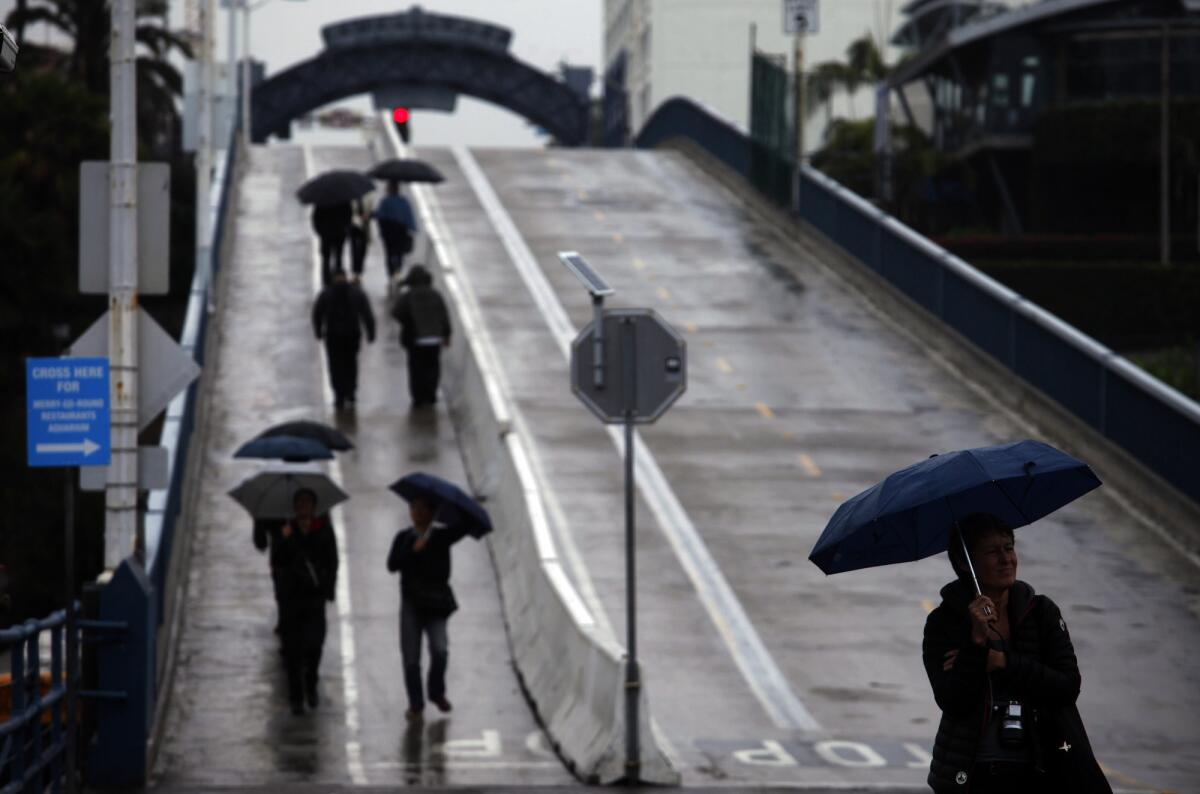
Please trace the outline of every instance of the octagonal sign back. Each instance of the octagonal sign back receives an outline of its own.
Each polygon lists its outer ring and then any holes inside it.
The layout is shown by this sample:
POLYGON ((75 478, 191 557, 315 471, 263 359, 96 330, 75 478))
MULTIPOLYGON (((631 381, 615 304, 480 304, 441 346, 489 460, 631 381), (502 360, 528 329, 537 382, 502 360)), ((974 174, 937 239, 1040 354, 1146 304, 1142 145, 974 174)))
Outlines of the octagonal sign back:
POLYGON ((662 416, 686 389, 686 341, 652 309, 610 309, 603 312, 603 342, 604 348, 602 382, 597 384, 594 352, 595 322, 591 323, 582 330, 572 344, 571 369, 572 390, 584 405, 605 423, 615 424, 631 421, 637 424, 652 423, 662 416))

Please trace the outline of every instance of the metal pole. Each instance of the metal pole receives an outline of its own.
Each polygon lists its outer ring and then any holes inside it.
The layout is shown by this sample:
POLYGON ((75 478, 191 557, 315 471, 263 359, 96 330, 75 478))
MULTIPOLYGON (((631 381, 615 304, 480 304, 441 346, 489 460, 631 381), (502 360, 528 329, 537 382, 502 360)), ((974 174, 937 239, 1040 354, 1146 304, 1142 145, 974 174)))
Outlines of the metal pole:
POLYGON ((1161 61, 1161 101, 1160 144, 1160 260, 1162 265, 1166 266, 1170 265, 1170 223, 1169 172, 1169 27, 1164 24, 1162 32, 1161 61))
POLYGON ((242 118, 243 142, 247 147, 251 144, 251 130, 250 126, 251 118, 250 96, 251 82, 250 44, 251 18, 251 12, 249 0, 241 0, 241 6, 243 14, 242 53, 241 71, 242 89, 241 101, 242 105, 242 118))
POLYGON ((798 211, 800 206, 800 174, 804 159, 804 137, 805 115, 804 107, 805 101, 803 35, 798 33, 794 35, 793 82, 795 153, 795 166, 793 196, 793 209, 798 211))
POLYGON ((635 449, 634 418, 636 407, 636 323, 627 319, 622 326, 621 350, 625 396, 625 516, 627 657, 625 683, 626 717, 626 781, 633 784, 640 780, 639 704, 640 678, 637 656, 636 609, 635 471, 634 462, 635 449))
MULTIPOLYGON (((227 40, 226 54, 227 61, 226 66, 227 71, 226 80, 227 86, 226 91, 228 96, 223 105, 228 109, 229 121, 231 133, 236 116, 238 99, 237 92, 238 81, 237 70, 237 49, 236 44, 237 34, 236 27, 237 9, 235 0, 229 0, 226 13, 227 19, 227 40)), ((226 142, 230 136, 226 135, 226 142)))
POLYGON ((604 299, 602 295, 592 295, 594 324, 595 331, 593 335, 593 374, 594 386, 598 388, 604 388, 604 371, 605 367, 604 354, 604 339, 603 335, 604 323, 603 305, 604 299))
POLYGON ((195 220, 196 252, 195 267, 203 273, 208 295, 208 306, 211 311, 214 307, 215 291, 212 287, 211 246, 209 224, 211 199, 212 141, 212 30, 213 8, 212 0, 200 0, 199 7, 200 42, 197 56, 200 75, 197 107, 198 111, 196 162, 196 216, 195 220))
POLYGON ((106 491, 105 568, 110 570, 142 546, 137 499, 138 370, 137 329, 137 184, 136 133, 135 0, 113 0, 111 15, 110 99, 111 107, 110 179, 109 320, 109 354, 111 375, 111 456, 106 491))
POLYGON ((78 670, 76 638, 75 593, 74 506, 74 477, 78 469, 70 467, 63 469, 64 479, 64 502, 65 506, 64 535, 65 600, 66 610, 65 630, 66 662, 65 724, 66 728, 65 748, 66 794, 74 794, 76 786, 76 716, 75 712, 76 690, 76 677, 78 670))

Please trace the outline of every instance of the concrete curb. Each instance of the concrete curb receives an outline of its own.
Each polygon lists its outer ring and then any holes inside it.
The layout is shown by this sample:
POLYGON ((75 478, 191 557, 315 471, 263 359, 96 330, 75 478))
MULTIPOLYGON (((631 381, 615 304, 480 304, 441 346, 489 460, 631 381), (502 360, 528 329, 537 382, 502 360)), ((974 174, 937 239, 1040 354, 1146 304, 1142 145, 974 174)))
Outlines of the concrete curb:
MULTIPOLYGON (((576 776, 588 783, 613 784, 626 781, 624 745, 624 649, 602 633, 560 562, 537 478, 530 461, 530 441, 514 424, 515 409, 505 387, 497 357, 469 284, 461 276, 451 241, 447 239, 436 203, 422 186, 413 190, 422 224, 430 243, 426 265, 435 272, 446 297, 457 333, 443 360, 444 395, 459 439, 467 475, 476 494, 485 501, 497 530, 488 539, 500 589, 513 662, 526 694, 556 751, 576 776)), ((681 777, 657 742, 651 728, 644 673, 639 710, 641 756, 638 782, 678 786, 681 777)), ((369 145, 377 159, 401 150, 391 125, 382 121, 369 145)))

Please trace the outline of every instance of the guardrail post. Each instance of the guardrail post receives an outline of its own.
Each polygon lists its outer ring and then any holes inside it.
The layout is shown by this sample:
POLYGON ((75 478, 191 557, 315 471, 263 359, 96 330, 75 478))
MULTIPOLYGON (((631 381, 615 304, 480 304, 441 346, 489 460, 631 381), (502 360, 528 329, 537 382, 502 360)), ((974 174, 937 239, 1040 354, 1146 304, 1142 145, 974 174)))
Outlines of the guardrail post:
POLYGON ((99 644, 95 651, 99 690, 116 696, 95 699, 96 731, 88 751, 88 785, 100 788, 135 788, 145 785, 147 774, 147 741, 154 711, 155 673, 155 632, 157 626, 154 591, 142 567, 127 558, 120 565, 111 580, 99 590, 99 622, 125 623, 124 630, 115 636, 117 641, 99 644))

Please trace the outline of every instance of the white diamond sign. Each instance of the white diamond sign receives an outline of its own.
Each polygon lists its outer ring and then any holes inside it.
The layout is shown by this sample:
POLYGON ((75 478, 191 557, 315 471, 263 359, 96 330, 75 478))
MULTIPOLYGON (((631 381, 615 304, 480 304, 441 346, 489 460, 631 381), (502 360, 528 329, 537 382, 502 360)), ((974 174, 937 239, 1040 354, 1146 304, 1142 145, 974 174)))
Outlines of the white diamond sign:
MULTIPOLYGON (((138 351, 139 355, 138 414, 139 430, 144 430, 167 406, 177 393, 190 384, 201 372, 200 368, 175 340, 170 337, 144 309, 138 308, 138 351)), ((106 311, 70 348, 70 355, 108 357, 109 315, 106 311)))

